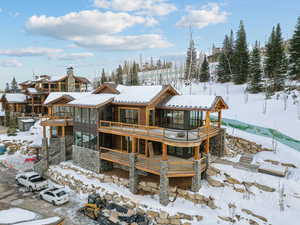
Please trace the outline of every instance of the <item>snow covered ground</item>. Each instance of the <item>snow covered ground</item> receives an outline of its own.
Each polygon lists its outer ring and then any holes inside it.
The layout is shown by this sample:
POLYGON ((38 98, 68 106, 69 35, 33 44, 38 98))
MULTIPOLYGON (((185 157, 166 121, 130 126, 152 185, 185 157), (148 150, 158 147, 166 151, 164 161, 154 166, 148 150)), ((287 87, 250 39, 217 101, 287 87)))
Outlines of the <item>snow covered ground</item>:
MULTIPOLYGON (((231 185, 228 184, 223 187, 210 187, 207 182, 203 181, 202 187, 199 193, 206 196, 211 196, 215 199, 215 203, 218 208, 214 210, 206 206, 200 205, 196 205, 189 201, 180 198, 166 207, 159 204, 158 196, 149 196, 134 195, 127 189, 123 187, 108 183, 101 183, 91 178, 83 176, 71 170, 56 168, 60 173, 72 175, 88 184, 103 188, 112 192, 116 192, 123 196, 131 199, 140 204, 144 204, 155 210, 162 210, 167 212, 172 215, 181 212, 191 215, 199 215, 204 217, 202 222, 193 221, 193 225, 200 224, 210 225, 221 224, 231 224, 217 216, 232 217, 237 221, 235 224, 244 225, 248 225, 250 219, 255 221, 259 224, 268 224, 277 225, 294 224, 298 220, 300 209, 300 153, 293 149, 281 143, 277 143, 277 148, 276 152, 260 152, 254 156, 254 163, 261 164, 268 164, 263 160, 274 160, 284 163, 292 163, 299 168, 289 168, 287 176, 282 178, 269 175, 242 170, 229 165, 215 164, 213 166, 221 170, 221 175, 213 176, 213 179, 223 182, 226 178, 225 173, 242 182, 257 183, 268 186, 276 190, 273 192, 269 192, 259 189, 255 186, 251 186, 249 190, 252 194, 235 191, 244 186, 239 184, 231 185), (245 209, 250 210, 254 213, 267 219, 267 222, 246 213, 245 209), (235 205, 236 207, 229 207, 229 205, 235 205)), ((229 105, 230 109, 224 112, 223 117, 233 119, 256 125, 276 129, 283 133, 296 139, 300 140, 300 123, 297 105, 294 103, 290 95, 287 101, 287 109, 284 111, 284 102, 281 95, 277 101, 276 96, 267 102, 267 109, 265 115, 263 112, 264 94, 248 95, 248 100, 246 103, 244 91, 245 85, 219 84, 207 85, 206 90, 203 84, 193 84, 192 88, 183 86, 179 89, 184 93, 189 94, 221 95, 229 105)), ((33 129, 29 132, 21 132, 15 137, 8 137, 5 135, 0 135, 0 139, 15 139, 32 140, 36 144, 41 144, 41 128, 37 123, 33 129)), ((272 148, 272 139, 251 134, 235 129, 234 131, 228 128, 227 132, 263 145, 265 147, 272 148)), ((0 161, 7 160, 14 164, 19 164, 22 160, 13 160, 13 157, 21 158, 24 157, 16 153, 15 156, 0 156, 0 161)), ((77 195, 78 201, 80 203, 86 200, 86 195, 77 195)), ((239 156, 230 160, 238 161, 239 156)))
POLYGON ((222 96, 229 106, 229 110, 225 110, 223 114, 223 118, 233 119, 259 126, 275 129, 295 139, 300 140, 300 93, 295 92, 298 97, 298 104, 292 104, 294 102, 290 94, 287 100, 287 109, 284 110, 284 96, 281 92, 278 101, 276 95, 267 101, 266 114, 263 113, 263 106, 265 102, 263 93, 257 94, 248 94, 248 101, 246 101, 246 96, 244 92, 246 85, 235 85, 231 83, 222 84, 218 83, 206 84, 202 83, 198 84, 193 83, 192 87, 183 85, 178 89, 184 94, 196 94, 217 95, 222 96))

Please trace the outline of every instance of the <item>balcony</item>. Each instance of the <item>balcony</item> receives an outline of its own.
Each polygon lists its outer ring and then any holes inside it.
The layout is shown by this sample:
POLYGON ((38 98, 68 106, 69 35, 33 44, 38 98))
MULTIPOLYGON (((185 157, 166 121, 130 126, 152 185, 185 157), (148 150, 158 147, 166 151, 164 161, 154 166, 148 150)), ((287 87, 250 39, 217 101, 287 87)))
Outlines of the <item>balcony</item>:
MULTIPOLYGON (((173 156, 168 156, 168 172, 167 177, 191 177, 195 175, 195 172, 193 166, 193 159, 185 159, 173 156)), ((157 175, 160 175, 160 163, 162 159, 160 155, 155 155, 152 157, 146 157, 142 155, 137 154, 136 168, 142 171, 157 175)), ((109 161, 120 165, 129 167, 129 153, 119 150, 115 150, 103 147, 100 147, 100 158, 103 160, 109 161)), ((204 172, 206 168, 206 160, 204 156, 201 160, 201 172, 204 172)))
POLYGON ((208 137, 213 137, 219 133, 219 128, 213 126, 209 127, 199 127, 198 129, 188 130, 180 130, 164 128, 153 126, 148 126, 132 124, 123 123, 119 122, 105 121, 100 121, 98 131, 103 133, 107 133, 124 136, 131 136, 147 140, 162 142, 171 145, 175 145, 179 147, 190 147, 198 145, 204 140, 208 137))
POLYGON ((52 115, 43 116, 43 118, 45 118, 41 123, 42 126, 73 126, 73 116, 71 114, 67 113, 54 113, 56 114, 52 115))

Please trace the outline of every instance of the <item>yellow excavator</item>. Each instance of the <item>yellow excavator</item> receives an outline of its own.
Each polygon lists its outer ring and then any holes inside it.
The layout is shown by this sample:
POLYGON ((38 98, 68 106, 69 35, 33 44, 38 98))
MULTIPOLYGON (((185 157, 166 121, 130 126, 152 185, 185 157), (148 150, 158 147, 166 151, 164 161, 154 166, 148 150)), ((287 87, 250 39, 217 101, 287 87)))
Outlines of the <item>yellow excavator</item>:
POLYGON ((99 194, 90 194, 88 197, 88 203, 86 203, 80 210, 79 208, 79 212, 83 213, 84 215, 89 217, 94 220, 97 220, 99 216, 100 212, 100 210, 106 206, 106 200, 101 198, 99 194))

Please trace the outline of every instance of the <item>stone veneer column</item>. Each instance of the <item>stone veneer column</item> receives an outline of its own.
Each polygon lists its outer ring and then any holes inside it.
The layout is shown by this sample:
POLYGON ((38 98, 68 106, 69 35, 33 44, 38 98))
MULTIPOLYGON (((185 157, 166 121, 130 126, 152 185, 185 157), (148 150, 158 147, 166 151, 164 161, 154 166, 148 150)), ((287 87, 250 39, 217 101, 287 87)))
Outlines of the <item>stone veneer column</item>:
POLYGON ((136 194, 138 190, 137 188, 138 186, 138 177, 137 170, 135 166, 136 162, 136 153, 130 153, 129 156, 129 185, 130 191, 134 194, 136 194))
POLYGON ((41 158, 46 161, 46 166, 48 169, 49 165, 49 156, 48 143, 48 139, 46 138, 42 138, 42 145, 41 152, 42 150, 41 158))
POLYGON ((220 131, 219 138, 218 142, 220 143, 218 145, 220 154, 219 155, 220 157, 224 156, 225 152, 225 140, 226 130, 225 128, 221 128, 220 131))
POLYGON ((194 167, 195 174, 192 178, 192 191, 197 192, 200 190, 201 186, 201 160, 194 160, 193 165, 193 169, 194 167))
POLYGON ((165 206, 169 204, 169 179, 167 175, 168 173, 168 161, 161 161, 160 164, 160 178, 159 195, 159 200, 161 204, 165 206))

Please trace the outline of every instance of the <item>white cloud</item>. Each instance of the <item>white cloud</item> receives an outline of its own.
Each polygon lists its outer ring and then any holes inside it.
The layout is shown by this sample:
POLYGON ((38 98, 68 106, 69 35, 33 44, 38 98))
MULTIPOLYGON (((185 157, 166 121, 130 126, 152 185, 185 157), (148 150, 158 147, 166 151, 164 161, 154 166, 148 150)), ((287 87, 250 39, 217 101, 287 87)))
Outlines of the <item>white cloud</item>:
POLYGON ((26 26, 27 31, 36 34, 53 37, 53 38, 72 41, 75 44, 80 47, 110 50, 134 50, 152 48, 162 48, 171 46, 171 44, 165 40, 160 35, 156 34, 128 35, 119 35, 119 33, 136 25, 155 26, 158 22, 152 17, 147 17, 130 15, 127 13, 101 12, 97 10, 93 10, 89 11, 83 11, 70 13, 59 17, 50 17, 44 15, 40 16, 33 16, 27 21, 26 26))
POLYGON ((104 34, 110 34, 122 32, 124 29, 132 27, 132 26, 142 24, 147 25, 151 25, 155 24, 152 18, 147 18, 139 16, 130 15, 127 13, 101 12, 97 10, 88 10, 84 11, 76 12, 69 13, 63 16, 58 17, 44 16, 46 15, 38 16, 34 16, 30 17, 26 24, 26 29, 30 32, 43 35, 50 36, 61 39, 70 39, 79 36, 86 36, 104 34))
POLYGON ((229 13, 225 11, 221 11, 220 6, 219 4, 215 3, 208 3, 207 5, 203 6, 199 9, 194 9, 191 7, 187 7, 186 10, 187 15, 183 16, 177 23, 176 25, 182 27, 186 27, 190 26, 190 25, 199 29, 203 28, 211 24, 215 24, 222 23, 226 22, 228 17, 229 13))
POLYGON ((175 5, 168 2, 170 1, 167 0, 94 0, 94 6, 100 8, 113 9, 113 10, 129 12, 136 12, 142 15, 164 16, 169 14, 177 9, 175 5))
POLYGON ((61 49, 48 48, 38 47, 29 47, 29 48, 11 49, 1 50, 0 48, 0 55, 13 56, 17 57, 28 56, 42 56, 46 55, 55 54, 63 52, 63 50, 61 49))
POLYGON ((7 68, 12 67, 14 68, 21 67, 24 65, 16 59, 6 59, 1 61, 0 62, 0 67, 9 67, 7 68))
POLYGON ((89 52, 85 52, 81 53, 67 53, 56 55, 49 55, 50 60, 51 59, 62 60, 75 60, 88 58, 94 56, 94 54, 89 52))
POLYGON ((79 37, 73 40, 79 46, 87 48, 97 48, 107 50, 138 50, 145 49, 162 48, 171 47, 172 45, 167 41, 163 39, 160 35, 154 34, 146 34, 142 35, 122 36, 106 35, 102 35, 86 37, 79 37))

